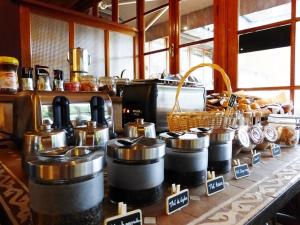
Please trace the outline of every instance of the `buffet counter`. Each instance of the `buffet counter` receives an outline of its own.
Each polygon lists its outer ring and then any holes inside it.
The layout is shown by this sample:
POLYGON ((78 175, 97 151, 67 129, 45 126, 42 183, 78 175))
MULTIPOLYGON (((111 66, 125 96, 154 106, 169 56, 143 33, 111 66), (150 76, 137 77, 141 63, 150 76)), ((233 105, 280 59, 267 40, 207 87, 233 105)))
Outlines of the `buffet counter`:
MULTIPOLYGON (((188 206, 168 216, 165 212, 165 199, 170 189, 168 184, 164 184, 164 196, 160 201, 148 206, 139 207, 142 211, 144 224, 171 225, 181 225, 185 224, 192 225, 226 224, 230 225, 243 224, 264 224, 295 195, 300 191, 300 147, 282 149, 282 153, 280 157, 273 158, 269 152, 262 154, 262 162, 254 167, 250 166, 250 176, 239 180, 235 179, 232 173, 228 173, 224 175, 225 181, 225 190, 209 197, 206 194, 205 185, 189 189, 190 193, 190 202, 188 206)), ((1 146, 0 153, 0 203, 1 207, 0 214, 0 224, 31 224, 28 193, 27 180, 22 170, 20 152, 12 147, 1 146)), ((106 186, 105 193, 105 198, 103 206, 105 218, 116 215, 117 213, 117 206, 109 202, 107 195, 108 190, 106 186)), ((247 162, 249 155, 245 153, 239 155, 240 162, 247 162)), ((137 208, 128 206, 128 212, 137 208)), ((105 173, 105 180, 108 178, 105 173)))

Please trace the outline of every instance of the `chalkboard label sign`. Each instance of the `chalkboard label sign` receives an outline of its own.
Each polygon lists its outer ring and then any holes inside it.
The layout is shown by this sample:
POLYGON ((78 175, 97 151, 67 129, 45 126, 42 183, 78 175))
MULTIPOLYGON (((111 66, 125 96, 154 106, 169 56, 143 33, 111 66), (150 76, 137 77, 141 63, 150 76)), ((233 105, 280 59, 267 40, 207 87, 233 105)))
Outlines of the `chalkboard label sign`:
POLYGON ((189 193, 188 189, 185 189, 175 194, 169 196, 166 200, 166 213, 169 215, 175 212, 188 205, 189 203, 189 193))
POLYGON ((231 94, 228 104, 229 107, 233 107, 234 106, 236 101, 238 97, 237 95, 233 94, 231 94))
POLYGON ((224 180, 223 176, 218 176, 218 177, 211 179, 206 182, 206 191, 208 196, 210 196, 223 190, 224 190, 224 180))
POLYGON ((272 150, 272 155, 273 157, 277 157, 281 155, 281 149, 279 145, 277 145, 273 147, 272 150))
POLYGON ((250 174, 249 168, 247 164, 244 164, 236 166, 234 168, 234 174, 236 179, 238 179, 249 176, 250 174))
POLYGON ((261 162, 261 153, 257 153, 253 155, 252 158, 252 165, 255 165, 261 162))
POLYGON ((121 215, 119 215, 105 219, 104 224, 105 225, 142 225, 142 213, 140 209, 136 209, 138 210, 131 211, 121 215))

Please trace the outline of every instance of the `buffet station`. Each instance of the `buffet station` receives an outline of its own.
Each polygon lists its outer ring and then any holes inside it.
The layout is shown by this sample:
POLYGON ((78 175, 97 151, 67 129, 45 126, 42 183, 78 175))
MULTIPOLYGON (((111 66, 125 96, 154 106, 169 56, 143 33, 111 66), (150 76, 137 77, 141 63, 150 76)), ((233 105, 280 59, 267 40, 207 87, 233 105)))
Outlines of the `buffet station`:
MULTIPOLYGON (((119 86, 111 79, 104 79, 100 90, 93 77, 88 77, 85 65, 87 59, 85 51, 81 49, 75 49, 70 52, 71 80, 65 81, 61 70, 51 72, 44 66, 36 66, 33 73, 33 68, 22 68, 21 79, 17 77, 18 60, 10 57, 0 57, 0 137, 3 150, 0 154, 1 177, 11 173, 16 191, 18 187, 23 190, 22 199, 15 199, 15 211, 7 214, 13 224, 90 225, 121 225, 155 224, 160 225, 199 224, 264 224, 300 190, 300 152, 298 148, 300 118, 291 114, 289 107, 263 106, 254 98, 232 92, 229 79, 224 70, 216 64, 201 64, 192 68, 180 79, 133 80, 124 82, 119 86), (204 86, 199 83, 188 81, 190 73, 202 67, 210 67, 220 72, 227 89, 224 93, 208 95, 204 86), (20 158, 20 164, 9 167, 9 160, 13 161, 20 158)), ((0 185, 0 189, 5 193, 5 185, 0 185)), ((12 195, 6 194, 6 199, 12 199, 12 195)))

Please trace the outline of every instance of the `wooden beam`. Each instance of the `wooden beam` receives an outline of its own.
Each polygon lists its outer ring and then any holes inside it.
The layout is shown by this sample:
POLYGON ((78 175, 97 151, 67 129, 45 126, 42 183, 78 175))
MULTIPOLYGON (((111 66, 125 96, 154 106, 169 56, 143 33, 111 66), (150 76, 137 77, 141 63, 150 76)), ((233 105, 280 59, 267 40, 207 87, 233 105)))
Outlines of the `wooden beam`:
POLYGON ((179 8, 179 1, 175 0, 174 1, 170 1, 169 6, 169 47, 170 51, 169 58, 169 70, 170 74, 178 74, 179 72, 179 47, 180 31, 180 27, 179 29, 180 24, 179 17, 180 17, 179 8))
POLYGON ((109 30, 105 30, 104 33, 104 46, 105 62, 105 76, 108 77, 110 76, 110 50, 109 46, 110 40, 110 35, 109 30))
MULTIPOLYGON (((296 70, 295 72, 296 66, 296 4, 297 4, 296 0, 292 0, 292 18, 291 31, 290 35, 292 36, 290 37, 291 43, 291 54, 290 73, 290 85, 293 87, 295 86, 296 80, 295 82, 296 70)), ((291 88, 290 95, 290 99, 293 101, 291 102, 295 102, 295 88, 291 88)), ((300 4, 299 1, 298 4, 300 4)))
MULTIPOLYGON (((227 26, 226 19, 227 21, 226 1, 228 0, 214 0, 214 57, 213 61, 224 69, 227 74, 227 26)), ((214 74, 214 89, 216 92, 220 92, 224 90, 225 90, 225 86, 221 76, 220 76, 219 72, 215 71, 214 74)))
POLYGON ((134 28, 124 25, 91 16, 71 10, 51 5, 34 0, 22 0, 21 5, 29 7, 31 12, 42 15, 63 20, 67 21, 71 21, 89 26, 97 27, 106 30, 110 30, 122 33, 129 35, 135 36, 138 31, 134 28))
POLYGON ((145 29, 144 14, 145 4, 145 0, 138 0, 137 3, 136 13, 137 17, 138 39, 138 53, 139 71, 138 76, 140 79, 144 79, 145 77, 144 64, 145 66, 144 57, 144 51, 145 33, 145 29))
POLYGON ((112 21, 118 23, 119 21, 119 4, 118 6, 119 0, 112 0, 112 21))
POLYGON ((227 33, 228 36, 227 41, 228 45, 227 46, 227 53, 226 58, 227 72, 231 82, 231 85, 234 92, 237 88, 238 76, 238 48, 239 50, 238 35, 237 33, 238 29, 238 13, 239 1, 237 0, 227 0, 226 2, 227 14, 227 22, 228 26, 227 33))
POLYGON ((22 67, 31 67, 31 53, 30 48, 31 50, 30 41, 30 29, 31 31, 30 22, 30 13, 28 8, 26 7, 20 6, 20 32, 21 36, 20 40, 21 44, 21 59, 22 67))

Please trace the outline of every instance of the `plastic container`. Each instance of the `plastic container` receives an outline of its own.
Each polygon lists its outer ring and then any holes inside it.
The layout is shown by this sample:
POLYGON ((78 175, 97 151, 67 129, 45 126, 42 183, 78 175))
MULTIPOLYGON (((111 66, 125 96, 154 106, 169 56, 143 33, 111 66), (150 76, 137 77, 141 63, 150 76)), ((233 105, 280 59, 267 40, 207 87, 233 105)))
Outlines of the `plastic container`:
POLYGON ((282 147, 292 147, 297 145, 299 141, 299 135, 300 117, 299 117, 292 115, 271 114, 270 116, 269 114, 268 120, 269 124, 273 126, 277 130, 278 134, 278 140, 275 142, 278 144, 282 147))
POLYGON ((12 57, 2 56, 0 56, 0 92, 3 93, 15 93, 18 91, 19 83, 18 85, 18 80, 17 71, 19 63, 17 59, 12 57))

